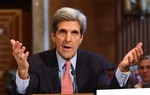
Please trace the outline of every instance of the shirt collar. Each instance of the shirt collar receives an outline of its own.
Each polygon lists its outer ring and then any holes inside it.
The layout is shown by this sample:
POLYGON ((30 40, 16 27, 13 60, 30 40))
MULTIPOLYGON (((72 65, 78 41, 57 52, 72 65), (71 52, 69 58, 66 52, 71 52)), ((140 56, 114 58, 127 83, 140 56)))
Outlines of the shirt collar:
MULTIPOLYGON (((59 70, 62 70, 64 65, 66 61, 66 60, 61 57, 56 50, 56 55, 58 62, 59 70)), ((76 53, 74 57, 70 59, 70 61, 72 65, 74 70, 75 70, 76 65, 77 53, 76 53)))

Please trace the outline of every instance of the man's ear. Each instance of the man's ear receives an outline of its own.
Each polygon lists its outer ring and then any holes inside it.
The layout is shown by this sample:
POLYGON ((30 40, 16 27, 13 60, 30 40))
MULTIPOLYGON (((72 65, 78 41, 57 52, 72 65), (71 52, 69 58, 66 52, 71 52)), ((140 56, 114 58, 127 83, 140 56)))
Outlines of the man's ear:
POLYGON ((81 35, 80 41, 80 45, 82 43, 83 39, 83 35, 81 35))
POLYGON ((55 42, 55 33, 51 33, 51 37, 53 42, 55 42))

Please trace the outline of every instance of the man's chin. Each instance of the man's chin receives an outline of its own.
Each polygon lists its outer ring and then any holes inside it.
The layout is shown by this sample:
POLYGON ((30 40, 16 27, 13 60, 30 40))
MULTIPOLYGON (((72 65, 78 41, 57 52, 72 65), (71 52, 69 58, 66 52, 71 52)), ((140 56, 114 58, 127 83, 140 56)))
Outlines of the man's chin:
POLYGON ((69 54, 70 55, 65 55, 62 57, 66 60, 70 60, 73 56, 69 54))

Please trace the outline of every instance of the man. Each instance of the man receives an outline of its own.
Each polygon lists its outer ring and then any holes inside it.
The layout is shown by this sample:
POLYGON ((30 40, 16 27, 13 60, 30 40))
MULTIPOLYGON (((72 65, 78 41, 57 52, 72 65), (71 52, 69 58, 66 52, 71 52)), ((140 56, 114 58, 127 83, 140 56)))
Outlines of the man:
POLYGON ((64 94, 79 93, 95 93, 97 89, 111 88, 115 88, 126 87, 126 83, 128 79, 129 75, 129 68, 132 63, 137 61, 139 57, 143 54, 142 48, 142 43, 140 43, 127 54, 121 62, 110 84, 108 78, 106 71, 107 71, 107 61, 103 58, 97 54, 91 52, 78 49, 78 48, 81 43, 83 39, 83 35, 86 30, 86 17, 79 11, 75 9, 67 7, 63 7, 57 11, 54 15, 52 25, 52 32, 51 37, 53 41, 56 45, 56 48, 36 54, 28 58, 29 52, 25 51, 25 47, 19 41, 11 40, 13 55, 18 65, 18 70, 16 73, 15 85, 13 91, 14 95, 18 94, 45 93, 60 93, 64 94), (65 79, 69 81, 64 82, 65 79))
MULTIPOLYGON (((141 87, 145 88, 143 87, 148 87, 148 85, 150 82, 150 55, 145 55, 147 56, 142 56, 139 61, 138 64, 138 70, 140 77, 141 75, 142 81, 142 82, 135 85, 135 88, 143 88, 141 87)), ((150 88, 150 85, 149 86, 150 88)))

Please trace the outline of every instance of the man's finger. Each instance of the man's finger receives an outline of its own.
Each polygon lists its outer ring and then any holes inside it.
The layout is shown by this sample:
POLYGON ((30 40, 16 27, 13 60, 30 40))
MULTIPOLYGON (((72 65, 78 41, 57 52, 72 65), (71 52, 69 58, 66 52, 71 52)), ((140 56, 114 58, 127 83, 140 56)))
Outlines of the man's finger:
POLYGON ((140 42, 135 46, 139 48, 140 47, 142 47, 143 43, 141 42, 140 42))
POLYGON ((28 50, 22 57, 24 60, 27 59, 27 58, 29 54, 28 50))
POLYGON ((13 46, 16 42, 14 39, 11 39, 10 41, 13 46))

